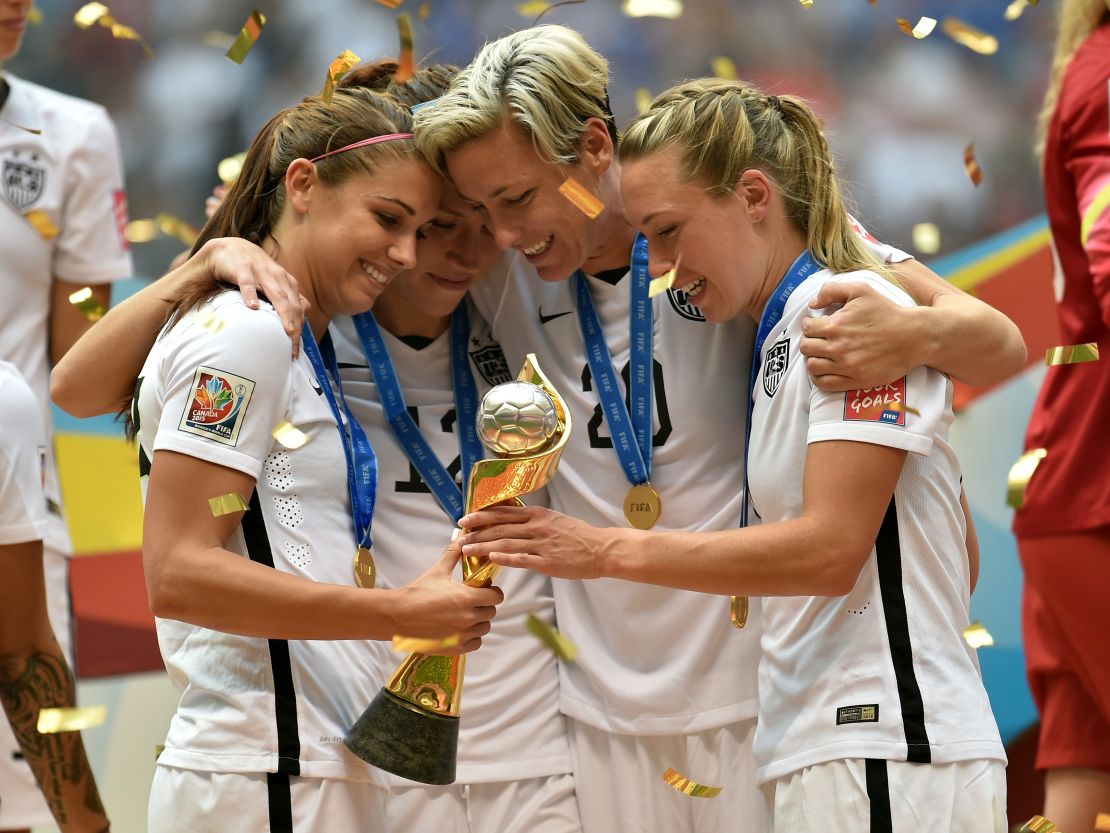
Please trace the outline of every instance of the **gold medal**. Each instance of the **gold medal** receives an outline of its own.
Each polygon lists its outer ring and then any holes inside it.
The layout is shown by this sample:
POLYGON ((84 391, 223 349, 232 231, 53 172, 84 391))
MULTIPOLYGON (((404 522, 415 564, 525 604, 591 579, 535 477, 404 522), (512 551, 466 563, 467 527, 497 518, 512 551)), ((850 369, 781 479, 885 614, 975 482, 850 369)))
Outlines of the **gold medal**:
POLYGON ((356 583, 360 588, 371 589, 375 587, 376 579, 376 567, 372 551, 365 547, 359 547, 354 558, 354 572, 356 583))
POLYGON ((624 513, 627 521, 631 527, 643 530, 651 529, 658 521, 661 514, 661 498, 649 483, 645 483, 634 486, 628 491, 624 503, 624 513))
POLYGON ((744 628, 748 619, 749 611, 749 600, 748 596, 731 596, 731 613, 730 613, 732 624, 738 629, 744 628))

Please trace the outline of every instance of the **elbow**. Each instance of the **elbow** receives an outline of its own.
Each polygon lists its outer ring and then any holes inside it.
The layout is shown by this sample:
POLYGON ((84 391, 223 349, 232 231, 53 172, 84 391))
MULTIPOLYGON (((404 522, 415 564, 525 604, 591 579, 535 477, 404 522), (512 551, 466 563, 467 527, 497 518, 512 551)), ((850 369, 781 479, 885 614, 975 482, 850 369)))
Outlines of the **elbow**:
POLYGON ((1002 353, 1005 359, 1005 364, 1002 369, 1004 373, 1004 379, 1015 375, 1024 370, 1028 363, 1028 348, 1018 327, 1011 321, 1007 320, 1010 332, 1006 345, 1002 353))
POLYGON ((816 586, 812 595, 825 596, 847 596, 854 589, 864 565, 871 554, 873 544, 869 543, 862 545, 846 544, 835 546, 826 551, 825 558, 819 568, 813 572, 816 586))
POLYGON ((53 402, 64 411, 75 418, 87 418, 97 416, 109 412, 111 408, 98 407, 99 403, 91 402, 83 393, 80 381, 73 373, 68 371, 67 366, 64 361, 53 368, 50 378, 50 396, 53 402))
POLYGON ((152 559, 144 553, 144 569, 150 610, 157 618, 181 620, 186 619, 188 593, 183 586, 183 577, 174 575, 174 570, 166 563, 173 560, 169 558, 161 559, 152 559))

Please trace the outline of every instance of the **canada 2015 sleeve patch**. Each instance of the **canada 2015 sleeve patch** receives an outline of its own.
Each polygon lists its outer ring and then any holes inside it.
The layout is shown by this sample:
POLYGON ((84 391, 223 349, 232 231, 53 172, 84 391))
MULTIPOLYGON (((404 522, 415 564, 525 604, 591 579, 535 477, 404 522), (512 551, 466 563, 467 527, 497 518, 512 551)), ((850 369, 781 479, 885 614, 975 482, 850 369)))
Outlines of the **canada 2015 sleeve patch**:
POLYGON ((231 446, 236 445, 245 414, 255 386, 253 381, 211 367, 199 366, 196 371, 192 384, 190 398, 179 424, 179 430, 231 446))
POLYGON ((845 393, 844 421, 857 421, 874 422, 900 426, 905 426, 905 412, 906 376, 892 383, 872 388, 849 391, 845 393))

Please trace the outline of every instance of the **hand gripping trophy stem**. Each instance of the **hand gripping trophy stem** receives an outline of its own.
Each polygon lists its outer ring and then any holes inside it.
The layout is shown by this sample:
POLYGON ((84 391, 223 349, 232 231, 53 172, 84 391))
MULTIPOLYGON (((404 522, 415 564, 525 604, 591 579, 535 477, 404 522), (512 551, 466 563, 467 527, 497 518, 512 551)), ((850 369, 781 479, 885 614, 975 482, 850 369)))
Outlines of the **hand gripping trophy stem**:
MULTIPOLYGON (((415 653, 409 655, 347 734, 345 744, 355 755, 382 769, 411 780, 431 784, 449 784, 455 780, 459 715, 466 656, 448 657, 415 653)), ((520 502, 519 497, 543 488, 553 477, 571 432, 571 417, 566 404, 542 372, 534 355, 529 353, 517 381, 493 387, 483 401, 479 414, 478 435, 489 451, 499 456, 480 460, 473 466, 465 492, 465 509, 467 513, 508 501, 520 502)), ((464 584, 477 587, 488 587, 501 569, 482 555, 462 558, 464 584)))

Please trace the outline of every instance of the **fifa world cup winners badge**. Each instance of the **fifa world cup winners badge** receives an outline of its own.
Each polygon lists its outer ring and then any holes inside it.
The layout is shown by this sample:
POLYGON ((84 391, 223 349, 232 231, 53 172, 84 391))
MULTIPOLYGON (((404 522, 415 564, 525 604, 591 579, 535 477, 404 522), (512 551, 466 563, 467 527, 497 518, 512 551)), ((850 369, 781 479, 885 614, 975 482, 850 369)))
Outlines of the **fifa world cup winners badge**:
MULTIPOLYGON (((460 704, 466 656, 447 657, 415 653, 409 655, 347 734, 345 744, 356 756, 388 772, 426 784, 449 784, 455 780, 460 704)), ((517 380, 490 388, 477 412, 477 433, 484 446, 494 457, 480 460, 473 466, 465 491, 465 513, 508 501, 520 504, 520 497, 543 488, 553 477, 571 432, 571 417, 564 401, 541 371, 534 355, 529 354, 517 380)), ((464 583, 471 586, 488 587, 499 571, 499 566, 478 555, 462 558, 464 583)))

